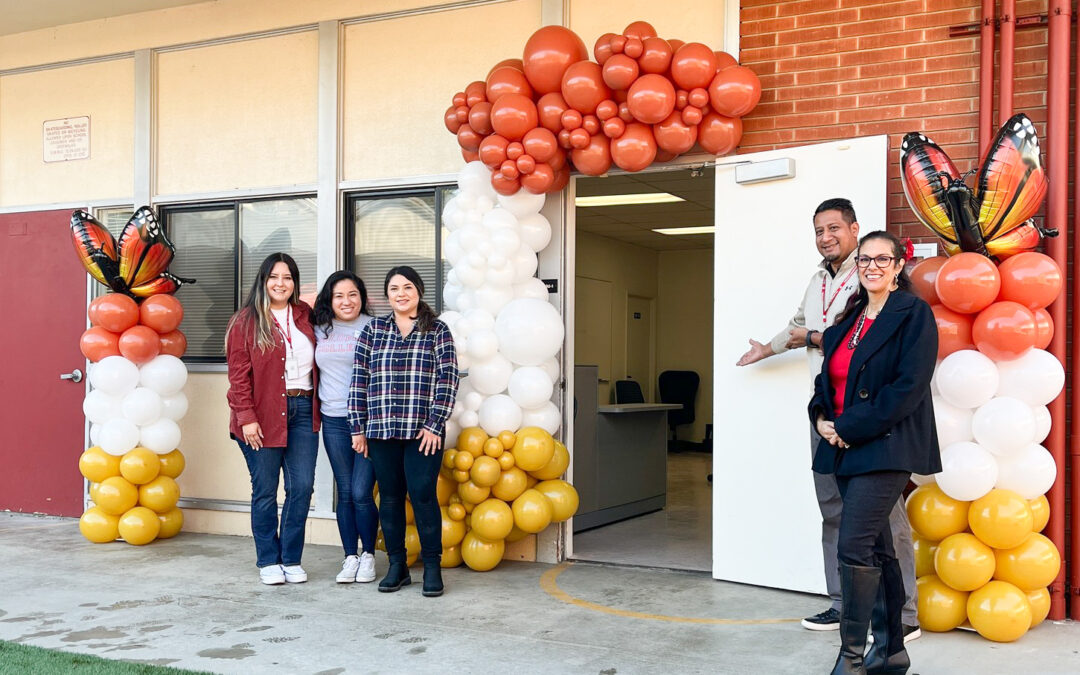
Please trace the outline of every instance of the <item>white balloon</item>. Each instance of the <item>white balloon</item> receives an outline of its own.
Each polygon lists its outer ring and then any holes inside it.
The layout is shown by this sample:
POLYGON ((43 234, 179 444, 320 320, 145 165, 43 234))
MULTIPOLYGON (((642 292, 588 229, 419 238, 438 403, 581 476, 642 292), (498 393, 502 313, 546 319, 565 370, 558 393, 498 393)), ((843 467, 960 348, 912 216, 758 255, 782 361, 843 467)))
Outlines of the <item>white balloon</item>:
POLYGON ((1032 408, 1036 426, 1036 431, 1033 443, 1039 444, 1043 443, 1048 436, 1052 425, 1052 419, 1047 406, 1036 406, 1032 408))
POLYGON ((486 256, 482 254, 478 249, 467 254, 466 262, 470 266, 482 271, 486 270, 487 262, 486 256))
POLYGON ((91 424, 89 429, 90 445, 100 447, 100 436, 102 429, 102 424, 91 424))
POLYGON ((464 316, 462 314, 456 311, 445 311, 437 317, 447 326, 452 334, 455 330, 456 323, 464 316))
POLYGON ((991 359, 976 350, 960 350, 949 355, 939 364, 937 384, 943 398, 952 405, 963 408, 976 408, 988 402, 998 390, 999 377, 997 367, 991 359))
POLYGON ((491 185, 489 180, 485 187, 485 191, 481 194, 477 195, 475 202, 475 208, 479 214, 483 214, 495 207, 495 199, 497 195, 491 185))
POLYGON ((508 392, 515 403, 522 408, 536 408, 540 407, 551 398, 553 391, 553 383, 546 371, 542 368, 534 366, 524 366, 516 369, 511 376, 508 383, 508 392))
POLYGON ((553 305, 545 301, 527 298, 521 298, 508 303, 496 317, 495 333, 498 337, 501 353, 518 365, 531 366, 539 365, 557 353, 561 349, 564 336, 564 328, 561 317, 553 305))
POLYGON ((533 194, 524 189, 520 189, 519 191, 509 196, 500 194, 497 198, 498 204, 503 208, 508 210, 519 218, 532 214, 539 213, 545 202, 545 194, 533 194))
POLYGON ((968 442, 960 442, 947 446, 941 453, 942 471, 936 475, 936 482, 943 492, 954 499, 962 501, 971 501, 982 497, 995 487, 999 471, 998 464, 993 455, 976 443, 968 442))
POLYGON ((171 395, 161 397, 162 409, 161 416, 178 422, 187 414, 189 404, 186 396, 182 391, 171 395))
POLYGON ((972 424, 973 410, 966 408, 960 408, 952 405, 939 396, 933 396, 933 405, 939 446, 943 448, 958 442, 973 440, 972 424))
POLYGON ((476 250, 480 242, 487 241, 488 237, 488 232, 480 225, 469 223, 462 227, 458 232, 460 236, 459 241, 463 251, 467 254, 476 250))
POLYGON ((549 221, 542 215, 538 213, 537 214, 527 215, 519 220, 521 239, 533 252, 538 252, 545 248, 550 242, 552 235, 552 229, 549 221))
POLYGON ((464 317, 469 322, 470 330, 470 335, 474 331, 494 331, 495 325, 495 315, 483 309, 473 309, 465 313, 464 317))
POLYGON ((479 423, 478 413, 475 411, 467 411, 460 417, 459 423, 462 428, 476 427, 479 423))
POLYGON ((1017 399, 1009 397, 996 397, 976 410, 973 416, 972 429, 975 440, 985 449, 995 455, 1007 455, 1035 442, 1036 426, 1033 412, 1030 406, 1017 399))
POLYGON ((560 366, 559 361, 554 357, 545 360, 539 367, 542 368, 549 377, 553 383, 557 383, 560 375, 560 366))
POLYGON ((97 426, 109 420, 122 415, 122 398, 110 395, 99 389, 94 389, 84 399, 82 407, 84 414, 89 421, 97 426))
POLYGON ((490 238, 492 252, 505 256, 513 255, 523 244, 520 236, 515 228, 500 228, 493 231, 490 238))
POLYGON ((97 363, 90 376, 90 382, 93 388, 113 396, 122 397, 135 388, 139 383, 139 368, 129 360, 121 356, 108 356, 97 363))
POLYGON ((561 426, 561 414, 557 406, 553 403, 549 401, 541 407, 532 409, 523 409, 522 420, 522 426, 536 426, 544 429, 552 434, 556 434, 561 426))
POLYGON ((941 361, 938 361, 935 366, 935 369, 932 376, 930 384, 930 388, 932 396, 940 396, 940 389, 937 382, 938 378, 938 369, 940 365, 941 361))
POLYGON ((120 456, 134 448, 138 444, 140 436, 138 427, 128 420, 122 417, 118 417, 110 420, 102 425, 99 437, 99 446, 108 454, 120 456))
POLYGON ((489 259, 485 279, 485 283, 495 286, 502 286, 509 287, 513 285, 515 274, 515 269, 507 258, 499 256, 493 256, 489 259), (503 260, 499 265, 492 261, 497 257, 503 260))
POLYGON ((459 437, 462 428, 457 420, 452 419, 447 421, 445 428, 446 444, 449 446, 456 446, 458 437, 459 437))
POLYGON ((473 161, 468 163, 458 172, 457 183, 462 194, 458 195, 459 200, 467 195, 494 195, 494 190, 491 185, 491 172, 481 161, 473 161))
POLYGON ((486 311, 493 315, 497 315, 503 307, 515 299, 511 286, 498 286, 491 284, 485 283, 475 290, 475 301, 477 307, 486 311))
POLYGON ((448 235, 443 242, 442 252, 447 261, 453 266, 459 264, 464 257, 466 252, 461 243, 461 233, 455 230, 448 235))
POLYGON ((514 282, 520 282, 534 276, 537 270, 538 264, 538 260, 536 254, 530 249, 526 245, 522 244, 520 248, 512 255, 511 262, 515 271, 514 282))
POLYGON ((139 370, 139 385, 147 387, 164 396, 179 392, 184 387, 188 375, 187 370, 183 362, 175 356, 162 354, 142 366, 139 370))
POLYGON ((460 378, 456 395, 456 401, 463 402, 468 394, 475 391, 472 385, 470 377, 467 375, 460 378))
POLYGON ((911 476, 911 481, 918 486, 935 483, 936 474, 928 475, 916 474, 912 473, 911 476))
POLYGON ((1026 499, 1034 499, 1047 492, 1052 486, 1057 474, 1057 467, 1051 454, 1042 445, 1032 444, 1011 455, 998 458, 999 474, 995 487, 1014 491, 1026 499))
POLYGON ((457 359, 459 372, 469 371, 468 370, 472 363, 472 357, 465 351, 458 346, 457 355, 457 359))
POLYGON ((443 289, 443 297, 445 306, 450 308, 453 310, 459 309, 458 305, 458 301, 463 289, 461 285, 456 283, 452 284, 448 282, 443 289))
POLYGON ((515 431, 521 426, 522 416, 522 409, 508 396, 501 394, 486 398, 478 411, 479 426, 490 436, 495 436, 505 430, 515 431))
MULTIPOLYGON (((476 267, 464 261, 454 268, 463 287, 471 289, 475 289, 483 284, 485 277, 485 272, 482 268, 476 267)), ((460 307, 463 293, 459 292, 457 300, 461 311, 467 311, 460 307)))
POLYGON ((1047 405, 1055 399, 1064 387, 1065 377, 1064 370, 1057 358, 1045 350, 1032 349, 1017 359, 999 363, 1000 383, 996 390, 998 395, 1014 397, 1032 406, 1047 405))
POLYGON ((162 416, 163 406, 162 398, 157 392, 145 387, 138 387, 125 396, 122 403, 123 416, 137 426, 150 424, 162 416))
POLYGON ((466 350, 469 355, 478 360, 485 360, 493 356, 498 350, 498 339, 493 330, 483 330, 474 332, 467 338, 466 350))
POLYGON ((494 208, 483 215, 482 222, 483 226, 492 231, 502 229, 516 230, 518 226, 518 220, 516 216, 508 210, 503 208, 494 208))
POLYGON ((140 444, 158 454, 165 454, 177 448, 180 442, 181 432, 176 422, 167 418, 161 418, 151 424, 141 427, 140 432, 140 444))
POLYGON ((527 280, 513 284, 513 290, 515 298, 530 298, 547 301, 549 297, 549 293, 546 286, 543 281, 535 277, 531 277, 527 280))
POLYGON ((476 307, 475 300, 475 295, 473 290, 469 288, 464 288, 457 298, 457 309, 462 312, 466 312, 476 307))
POLYGON ((514 367, 509 360, 499 352, 492 357, 483 361, 474 362, 470 367, 469 376, 472 384, 476 391, 482 394, 490 395, 499 394, 505 390, 514 367))

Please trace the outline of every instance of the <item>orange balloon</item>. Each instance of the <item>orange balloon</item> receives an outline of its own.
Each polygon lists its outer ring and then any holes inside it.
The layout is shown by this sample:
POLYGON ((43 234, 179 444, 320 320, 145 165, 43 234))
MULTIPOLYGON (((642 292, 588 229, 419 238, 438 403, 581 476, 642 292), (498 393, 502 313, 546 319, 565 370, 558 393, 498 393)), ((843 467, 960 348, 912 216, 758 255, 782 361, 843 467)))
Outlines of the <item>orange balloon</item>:
MULTIPOLYGON (((486 81, 474 81, 469 84, 464 91, 466 99, 464 104, 470 109, 478 103, 487 101, 486 94, 486 81)), ((498 68, 508 64, 503 64, 490 70, 488 76, 498 68)))
POLYGON ((569 183, 571 172, 569 164, 564 164, 561 168, 556 170, 555 177, 553 185, 549 188, 548 192, 553 193, 558 192, 565 188, 569 183))
POLYGON ((707 46, 701 43, 693 42, 681 46, 674 52, 670 66, 672 78, 679 87, 688 91, 698 87, 704 88, 708 87, 716 75, 718 62, 715 53, 707 46))
POLYGON ((644 40, 648 38, 657 36, 657 30, 648 22, 639 20, 631 23, 622 31, 622 35, 628 38, 636 38, 640 40, 644 40))
POLYGON ((178 330, 173 331, 159 336, 160 348, 160 353, 171 355, 177 357, 182 357, 187 347, 187 340, 185 334, 178 330))
POLYGON ((922 261, 911 269, 909 276, 915 294, 931 305, 940 304, 935 288, 935 282, 939 269, 949 259, 942 256, 935 256, 922 261))
POLYGON ((671 81, 662 75, 656 74, 647 74, 640 77, 630 86, 627 97, 627 104, 631 113, 638 121, 648 124, 654 124, 662 122, 673 112, 675 105, 675 91, 671 81))
POLYGON ((486 99, 490 102, 496 101, 505 94, 518 94, 532 98, 533 91, 524 73, 519 69, 509 66, 503 66, 492 71, 487 78, 486 87, 486 99))
POLYGON ((610 138, 617 138, 625 133, 626 123, 621 118, 615 117, 604 121, 603 126, 604 135, 610 138))
POLYGON ((486 137, 482 140, 478 150, 479 154, 479 159, 487 166, 492 169, 499 167, 507 158, 507 148, 509 141, 505 138, 497 134, 493 134, 486 137))
POLYGON ((734 117, 740 117, 750 112, 759 102, 761 95, 761 83, 756 74, 747 66, 733 65, 716 74, 706 86, 708 87, 710 104, 715 111, 723 115, 734 117))
POLYGON ((477 151, 482 140, 482 136, 475 131, 469 124, 465 123, 460 126, 457 133, 457 138, 459 145, 463 150, 470 151, 477 151))
POLYGON ((463 148, 460 150, 463 160, 467 163, 475 161, 479 161, 479 151, 469 150, 463 148))
MULTIPOLYGON (((714 113, 709 113, 700 122, 698 132, 698 144, 710 154, 721 155, 730 153, 737 147, 742 135, 743 127, 741 119, 736 117, 729 117, 714 113)), ((692 109, 689 106, 683 111, 685 120, 685 112, 692 109)))
POLYGON ((731 66, 739 65, 736 58, 730 54, 724 51, 713 51, 717 58, 717 73, 731 66))
POLYGON ((117 293, 109 293, 92 301, 88 309, 88 316, 93 326, 99 326, 114 333, 120 334, 137 323, 139 319, 139 308, 133 299, 125 295, 117 293))
POLYGON ((537 126, 538 115, 536 106, 529 97, 521 94, 511 93, 499 97, 493 104, 490 115, 492 126, 496 133, 512 141, 520 140, 529 131, 537 126))
POLYGON ((97 362, 109 356, 119 355, 118 335, 99 326, 92 326, 83 333, 80 339, 80 350, 85 357, 92 362, 97 362))
POLYGON ((181 323, 183 318, 183 308, 179 300, 172 295, 164 294, 156 294, 145 299, 140 307, 140 323, 151 328, 162 335, 177 330, 181 323))
POLYGON ((1001 279, 1001 299, 1014 301, 1024 305, 1030 309, 1045 308, 1060 295, 1063 285, 1063 275, 1056 262, 1046 254, 1030 251, 1012 256, 1002 262, 999 268, 1001 279))
POLYGON ((583 114, 593 114, 597 107, 602 101, 611 98, 612 92, 604 82, 601 66, 591 61, 580 61, 567 68, 562 79, 561 92, 563 97, 570 107, 577 110, 583 114))
POLYGON ((547 162, 555 155, 558 150, 558 143, 554 133, 545 127, 539 127, 531 130, 524 135, 522 142, 525 153, 532 157, 536 162, 541 163, 547 162))
POLYGON ((457 119, 456 110, 456 106, 451 105, 444 113, 444 124, 449 132, 456 135, 462 123, 462 122, 457 119))
POLYGON ((551 92, 540 97, 536 104, 538 111, 538 118, 541 126, 556 134, 563 129, 562 120, 562 114, 570 108, 560 92, 551 92))
POLYGON ((1043 308, 1036 308, 1033 313, 1035 318, 1036 332, 1035 349, 1046 349, 1049 345, 1053 337, 1054 327, 1053 319, 1047 310, 1043 308))
POLYGON ((489 71, 488 76, 493 72, 501 67, 508 66, 512 67, 524 72, 524 65, 522 59, 516 58, 511 58, 509 59, 505 59, 495 64, 489 71))
POLYGON ((481 135, 485 136, 493 132, 490 121, 490 113, 492 104, 486 101, 482 101, 477 103, 470 108, 468 122, 471 128, 481 135))
POLYGON ((605 84, 613 89, 628 89, 638 77, 640 72, 639 66, 637 61, 624 54, 614 54, 602 65, 602 76, 605 84))
POLYGON ((963 252, 948 259, 941 267, 935 282, 935 290, 942 303, 954 311, 965 313, 977 313, 991 304, 997 298, 1001 283, 1001 278, 997 268, 989 258, 974 252, 963 252))
POLYGON ((611 40, 617 36, 613 33, 605 33, 600 36, 594 44, 593 50, 593 54, 595 61, 602 65, 613 55, 612 44, 611 40))
POLYGON ((624 170, 632 172, 640 171, 648 167, 655 160, 657 149, 656 141, 653 135, 651 126, 639 123, 631 123, 626 125, 626 129, 622 135, 610 141, 610 147, 612 162, 624 170))
POLYGON ((492 185, 497 193, 507 196, 512 195, 519 191, 521 187, 519 179, 507 179, 502 173, 495 171, 492 175, 492 185))
POLYGON ((936 320, 938 333, 938 346, 937 359, 942 359, 956 351, 975 348, 972 339, 972 316, 956 312, 940 304, 935 304, 931 308, 936 320))
POLYGON ((1007 361, 1017 359, 1033 347, 1037 338, 1035 318, 1032 312, 1022 304, 1010 301, 994 302, 978 314, 972 325, 972 338, 978 350, 995 361, 1007 361))
POLYGON ((121 355, 138 366, 156 357, 160 352, 161 344, 159 335, 151 328, 141 325, 137 325, 128 329, 119 337, 118 344, 121 355))
POLYGON ((588 51, 584 43, 578 35, 569 29, 561 26, 552 25, 542 27, 531 36, 525 45, 522 59, 524 73, 536 92, 543 94, 559 91, 561 86, 564 74, 571 65, 588 58, 588 51))
POLYGON ((674 50, 668 41, 657 36, 643 38, 643 51, 637 61, 641 72, 663 74, 669 70, 674 50))
POLYGON ((606 137, 598 135, 590 137, 589 143, 586 147, 573 149, 571 153, 571 160, 575 168, 582 174, 596 176, 604 174, 610 169, 612 161, 610 143, 606 137))
MULTIPOLYGON (((532 171, 520 179, 521 186, 531 193, 536 194, 541 194, 553 191, 553 187, 556 177, 556 172, 548 163, 538 163, 532 171)), ((526 155, 522 159, 530 156, 526 155)))

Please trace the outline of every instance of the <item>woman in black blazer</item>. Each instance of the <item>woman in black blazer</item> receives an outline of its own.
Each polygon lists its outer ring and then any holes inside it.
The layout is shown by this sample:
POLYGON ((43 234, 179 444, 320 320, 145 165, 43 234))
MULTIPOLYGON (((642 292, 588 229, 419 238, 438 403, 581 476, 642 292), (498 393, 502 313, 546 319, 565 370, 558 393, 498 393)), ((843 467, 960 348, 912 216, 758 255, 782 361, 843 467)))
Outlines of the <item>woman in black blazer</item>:
POLYGON ((873 232, 861 239, 856 260, 862 287, 833 326, 824 332, 822 344, 824 366, 815 383, 815 392, 808 411, 822 439, 812 467, 817 473, 835 473, 843 502, 838 548, 842 593, 840 652, 832 673, 906 673, 911 664, 904 647, 901 612, 906 596, 889 526, 889 514, 913 473, 932 474, 941 470, 930 386, 937 350, 936 322, 929 306, 908 291, 910 283, 904 271, 906 246, 888 232, 873 232), (868 629, 872 627, 875 640, 871 651, 864 656, 868 629))

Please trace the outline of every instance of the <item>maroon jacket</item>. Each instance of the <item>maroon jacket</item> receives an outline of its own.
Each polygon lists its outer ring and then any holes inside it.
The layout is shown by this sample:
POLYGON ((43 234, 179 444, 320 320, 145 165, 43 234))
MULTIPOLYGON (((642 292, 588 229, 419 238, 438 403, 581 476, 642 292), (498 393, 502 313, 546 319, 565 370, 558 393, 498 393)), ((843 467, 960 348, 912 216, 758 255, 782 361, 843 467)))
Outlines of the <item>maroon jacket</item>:
MULTIPOLYGON (((227 396, 230 409, 229 431, 232 438, 243 439, 242 425, 258 421, 264 434, 263 445, 269 447, 285 447, 287 443, 287 400, 285 392, 285 342, 283 337, 277 332, 274 348, 263 351, 253 344, 254 320, 241 318, 234 323, 227 337, 227 358, 230 387, 227 396)), ((293 318, 299 331, 315 344, 316 340, 311 322, 311 311, 307 303, 293 305, 293 318)), ((313 431, 318 432, 321 422, 318 397, 318 369, 313 363, 313 431)))

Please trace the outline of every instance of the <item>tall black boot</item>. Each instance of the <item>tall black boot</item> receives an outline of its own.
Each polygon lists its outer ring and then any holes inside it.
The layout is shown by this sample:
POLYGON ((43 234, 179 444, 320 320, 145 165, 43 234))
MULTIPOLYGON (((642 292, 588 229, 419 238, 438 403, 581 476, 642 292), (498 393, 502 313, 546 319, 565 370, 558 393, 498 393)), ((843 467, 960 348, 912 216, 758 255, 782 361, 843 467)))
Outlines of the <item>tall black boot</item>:
POLYGON ((871 615, 876 600, 881 579, 881 569, 876 567, 855 566, 839 563, 842 599, 840 626, 841 648, 831 675, 862 675, 866 673, 864 665, 864 655, 871 615))
POLYGON ((431 561, 424 560, 424 569, 422 595, 426 597, 437 597, 442 595, 444 588, 441 575, 441 566, 439 560, 431 561))
POLYGON ((378 589, 381 592, 394 592, 407 585, 411 584, 411 577, 407 565, 405 561, 395 561, 391 560, 387 574, 380 582, 378 589))
POLYGON ((904 634, 902 620, 902 610, 906 597, 901 570, 898 560, 894 558, 882 564, 881 582, 876 603, 872 612, 871 623, 874 642, 864 661, 866 670, 869 674, 902 675, 907 673, 910 667, 910 659, 904 646, 904 634))

